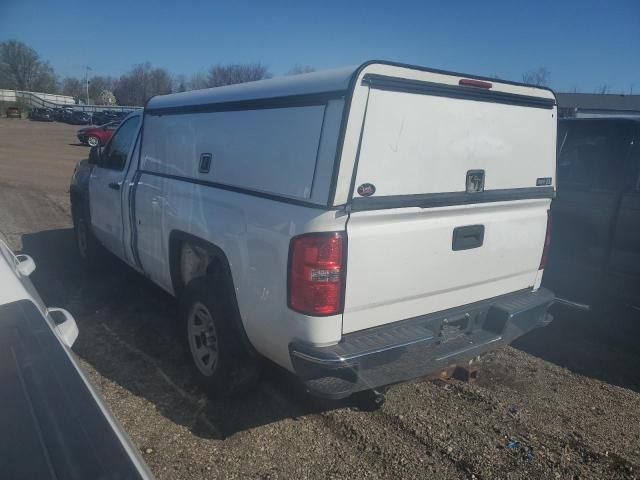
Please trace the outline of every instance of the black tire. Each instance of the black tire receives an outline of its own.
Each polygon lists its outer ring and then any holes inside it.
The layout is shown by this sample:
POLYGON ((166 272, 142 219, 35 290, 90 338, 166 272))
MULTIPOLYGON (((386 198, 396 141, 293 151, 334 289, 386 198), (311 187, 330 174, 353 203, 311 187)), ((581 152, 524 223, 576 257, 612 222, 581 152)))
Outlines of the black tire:
POLYGON ((104 254, 99 243, 92 233, 90 228, 90 224, 85 214, 81 213, 77 213, 73 215, 74 227, 74 234, 77 252, 84 267, 90 270, 92 270, 99 266, 104 254))
POLYGON ((232 298, 225 281, 215 274, 193 279, 184 289, 180 298, 179 312, 181 335, 184 340, 185 354, 197 380, 213 396, 225 396, 242 393, 255 386, 259 371, 257 363, 250 360, 233 326, 235 311, 232 298))

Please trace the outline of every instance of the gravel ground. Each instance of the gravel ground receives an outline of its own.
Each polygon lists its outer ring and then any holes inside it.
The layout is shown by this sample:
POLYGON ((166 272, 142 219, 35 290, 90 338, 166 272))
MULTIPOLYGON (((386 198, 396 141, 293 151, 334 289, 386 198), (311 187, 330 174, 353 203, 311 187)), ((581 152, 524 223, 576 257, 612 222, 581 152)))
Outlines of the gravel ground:
POLYGON ((529 335, 515 344, 483 356, 476 382, 418 380, 392 387, 382 408, 369 412, 361 402, 321 403, 306 398, 288 374, 271 365, 254 391, 234 399, 214 400, 197 387, 190 376, 174 320, 176 307, 173 299, 113 258, 100 275, 85 275, 75 257, 66 190, 74 163, 89 151, 73 144, 75 127, 0 119, 0 231, 15 249, 33 255, 38 268, 32 277, 47 304, 67 308, 77 320, 81 334, 73 350, 158 479, 251 478, 515 478, 638 478, 640 474, 640 368, 640 318, 625 310, 580 315, 559 310, 552 325, 529 335))

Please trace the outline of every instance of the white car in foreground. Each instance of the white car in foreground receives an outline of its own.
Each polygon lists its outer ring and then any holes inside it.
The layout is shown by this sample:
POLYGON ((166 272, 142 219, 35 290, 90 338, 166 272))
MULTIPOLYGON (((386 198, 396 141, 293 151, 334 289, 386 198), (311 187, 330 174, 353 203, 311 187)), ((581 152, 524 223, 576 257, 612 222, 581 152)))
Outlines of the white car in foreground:
POLYGON ((71 353, 70 348, 78 336, 78 330, 74 319, 65 309, 46 308, 28 277, 35 269, 35 262, 27 255, 16 255, 0 240, 0 376, 2 384, 0 392, 0 477, 10 479, 148 479, 152 477, 144 463, 99 396, 88 382, 71 353))

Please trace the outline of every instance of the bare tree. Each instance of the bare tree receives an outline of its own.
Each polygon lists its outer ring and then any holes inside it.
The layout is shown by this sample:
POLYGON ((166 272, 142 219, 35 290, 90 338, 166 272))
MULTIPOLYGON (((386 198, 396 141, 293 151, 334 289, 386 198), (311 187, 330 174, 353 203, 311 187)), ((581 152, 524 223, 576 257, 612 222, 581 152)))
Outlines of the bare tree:
POLYGON ((57 80, 54 71, 48 63, 41 60, 37 52, 32 48, 21 42, 14 40, 10 40, 0 43, 0 87, 22 90, 35 90, 54 94, 57 90, 57 80))
POLYGON ((167 70, 160 68, 154 68, 148 61, 147 63, 136 65, 129 73, 122 75, 118 81, 113 93, 114 93, 118 104, 123 105, 143 106, 149 98, 153 96, 171 93, 172 89, 172 83, 170 74, 167 70))
POLYGON ((316 70, 315 68, 309 65, 305 65, 295 64, 287 73, 289 76, 315 72, 316 70))
POLYGON ((62 82, 62 86, 61 90, 63 95, 71 96, 77 101, 85 95, 85 88, 83 82, 77 78, 71 77, 65 77, 62 82))
POLYGON ((209 83, 207 74, 203 72, 198 72, 193 74, 192 74, 188 83, 187 88, 189 90, 195 90, 207 88, 209 87, 209 83))
POLYGON ((31 89, 36 92, 53 93, 58 93, 59 89, 59 83, 56 75, 53 69, 48 62, 41 62, 40 67, 36 75, 31 89))
POLYGON ((164 95, 172 92, 172 78, 170 73, 166 69, 160 68, 154 68, 149 72, 148 81, 148 88, 150 93, 149 97, 156 95, 164 95))
POLYGON ((598 94, 602 94, 602 95, 610 93, 611 88, 610 87, 608 84, 602 84, 595 88, 594 93, 598 94))
POLYGON ((188 87, 188 82, 186 76, 182 74, 179 74, 174 76, 172 82, 172 91, 174 92, 178 92, 178 93, 187 91, 188 87))
POLYGON ((214 87, 235 84, 271 78, 272 74, 269 72, 268 67, 259 63, 253 63, 251 64, 240 64, 216 65, 211 68, 208 73, 208 87, 214 87))
POLYGON ((523 83, 538 86, 549 86, 551 74, 549 70, 543 67, 540 67, 534 70, 528 71, 522 76, 523 83))

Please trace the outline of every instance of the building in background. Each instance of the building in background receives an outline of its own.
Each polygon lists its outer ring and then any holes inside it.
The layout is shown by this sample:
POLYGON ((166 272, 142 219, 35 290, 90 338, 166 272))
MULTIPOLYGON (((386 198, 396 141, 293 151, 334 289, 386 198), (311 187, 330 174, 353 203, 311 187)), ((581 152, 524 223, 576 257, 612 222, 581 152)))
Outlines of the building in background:
POLYGON ((578 118, 611 116, 624 117, 640 117, 640 95, 602 94, 574 93, 556 93, 559 114, 560 118, 578 118))

